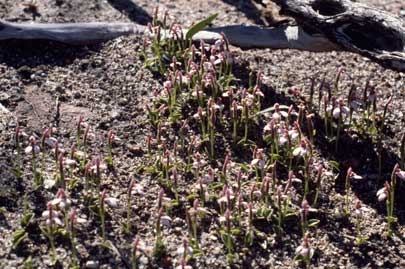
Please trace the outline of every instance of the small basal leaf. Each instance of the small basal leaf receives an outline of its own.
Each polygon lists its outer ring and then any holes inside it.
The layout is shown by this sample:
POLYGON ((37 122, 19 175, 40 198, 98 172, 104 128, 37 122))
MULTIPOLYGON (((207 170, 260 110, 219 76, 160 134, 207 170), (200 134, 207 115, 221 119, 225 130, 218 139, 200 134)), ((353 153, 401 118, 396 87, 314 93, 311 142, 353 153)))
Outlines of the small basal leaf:
POLYGON ((308 227, 313 227, 317 226, 320 222, 318 219, 310 219, 308 222, 308 227))
POLYGON ((21 222, 20 221, 22 227, 26 227, 29 223, 33 216, 33 213, 28 213, 26 214, 22 217, 21 222))
POLYGON ((241 230, 236 228, 232 229, 231 228, 231 232, 233 235, 237 235, 241 234, 241 230))
POLYGON ((192 26, 187 32, 186 34, 186 38, 187 40, 191 40, 193 36, 202 30, 213 22, 218 15, 218 13, 216 13, 201 21, 200 21, 192 26))
POLYGON ((13 248, 17 248, 19 245, 28 235, 24 229, 18 229, 20 230, 16 230, 13 234, 13 248))

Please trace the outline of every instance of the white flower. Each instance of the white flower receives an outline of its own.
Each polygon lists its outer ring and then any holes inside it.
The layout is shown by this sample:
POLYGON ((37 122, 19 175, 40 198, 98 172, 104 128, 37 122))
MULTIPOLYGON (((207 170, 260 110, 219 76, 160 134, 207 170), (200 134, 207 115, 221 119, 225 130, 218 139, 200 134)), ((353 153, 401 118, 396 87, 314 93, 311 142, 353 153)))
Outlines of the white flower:
POLYGON ((296 156, 303 156, 307 155, 308 152, 307 149, 301 146, 300 146, 296 148, 295 148, 293 152, 293 155, 296 156))
POLYGON ((280 135, 278 139, 278 144, 281 146, 287 143, 288 141, 289 140, 285 137, 287 136, 281 135, 280 135))
POLYGON ((349 115, 349 108, 343 105, 340 105, 335 108, 334 108, 333 112, 333 116, 336 120, 337 119, 342 115, 342 117, 345 117, 349 115))
POLYGON ((261 170, 263 169, 265 165, 265 161, 261 159, 253 159, 251 162, 251 166, 254 166, 261 170))
POLYGON ((401 179, 404 180, 405 180, 405 171, 401 170, 400 170, 396 172, 396 176, 401 179))
POLYGON ((309 255, 309 248, 306 247, 302 245, 301 245, 297 247, 296 250, 296 254, 301 256, 306 257, 309 255))
POLYGON ((187 246, 185 250, 184 246, 183 246, 179 248, 178 247, 177 252, 178 256, 181 256, 182 257, 186 251, 187 255, 192 255, 193 251, 193 248, 189 246, 187 246))
POLYGON ((77 217, 75 221, 75 222, 79 224, 83 224, 87 223, 87 219, 79 217, 77 217))
POLYGON ((354 213, 358 218, 362 218, 363 216, 363 212, 365 212, 369 211, 369 209, 363 206, 362 206, 360 201, 356 202, 356 204, 354 213))
POLYGON ((204 62, 203 65, 204 71, 208 72, 209 71, 213 71, 214 69, 214 68, 211 62, 204 62))
POLYGON ((293 130, 289 130, 288 133, 290 137, 290 138, 292 141, 296 140, 299 136, 299 134, 297 130, 295 129, 291 129, 293 130))
POLYGON ((38 154, 40 151, 40 149, 38 145, 34 145, 32 146, 30 145, 25 148, 25 153, 27 154, 32 153, 33 149, 34 149, 35 154, 38 154))
POLYGON ((165 81, 163 84, 164 88, 169 89, 173 88, 172 87, 172 82, 168 80, 169 81, 165 81))
MULTIPOLYGON (((100 163, 99 168, 101 172, 107 170, 107 165, 104 163, 100 163)), ((91 166, 90 169, 93 173, 96 173, 97 171, 97 165, 95 164, 91 166)))
POLYGON ((386 199, 388 195, 388 193, 386 187, 379 189, 376 194, 377 197, 379 202, 381 202, 385 200, 386 200, 386 199))
POLYGON ((67 208, 71 205, 71 200, 67 198, 56 198, 51 201, 51 205, 58 206, 59 209, 63 210, 67 208))
POLYGON ((194 161, 193 164, 193 168, 195 169, 200 168, 200 169, 204 166, 205 166, 206 163, 207 162, 202 159, 198 160, 198 159, 194 161))
POLYGON ((53 210, 46 210, 42 213, 42 217, 46 218, 46 225, 49 226, 51 226, 53 222, 54 223, 60 226, 63 226, 63 223, 59 217, 59 213, 57 211, 53 210))

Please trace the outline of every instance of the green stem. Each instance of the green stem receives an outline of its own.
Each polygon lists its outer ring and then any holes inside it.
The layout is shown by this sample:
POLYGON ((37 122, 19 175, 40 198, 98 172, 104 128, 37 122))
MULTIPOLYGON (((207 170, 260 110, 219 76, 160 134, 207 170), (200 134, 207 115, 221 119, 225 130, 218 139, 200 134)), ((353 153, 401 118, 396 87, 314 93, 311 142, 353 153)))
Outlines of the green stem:
POLYGON ((335 150, 335 154, 336 152, 337 154, 339 141, 341 128, 342 122, 342 116, 340 112, 338 123, 337 133, 336 137, 335 150))
POLYGON ((130 232, 131 228, 131 194, 129 191, 128 195, 127 206, 127 223, 126 228, 128 233, 130 232))

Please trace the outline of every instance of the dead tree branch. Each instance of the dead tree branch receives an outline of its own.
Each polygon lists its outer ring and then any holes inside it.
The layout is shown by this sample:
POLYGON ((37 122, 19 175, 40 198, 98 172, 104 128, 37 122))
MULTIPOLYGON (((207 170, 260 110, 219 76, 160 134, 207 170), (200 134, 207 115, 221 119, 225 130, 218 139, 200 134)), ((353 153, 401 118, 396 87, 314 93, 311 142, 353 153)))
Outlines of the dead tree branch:
POLYGON ((387 12, 348 0, 272 0, 281 7, 281 13, 293 17, 297 22, 308 33, 316 33, 321 34, 340 47, 344 50, 360 54, 386 67, 400 71, 405 72, 405 21, 387 12))

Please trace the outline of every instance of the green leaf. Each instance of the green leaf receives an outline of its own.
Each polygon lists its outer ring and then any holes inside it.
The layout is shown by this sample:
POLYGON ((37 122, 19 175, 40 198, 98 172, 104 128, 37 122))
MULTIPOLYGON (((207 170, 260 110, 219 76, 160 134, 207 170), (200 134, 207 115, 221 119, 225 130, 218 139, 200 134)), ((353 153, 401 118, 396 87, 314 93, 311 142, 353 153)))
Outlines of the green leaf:
POLYGON ((29 223, 33 216, 33 213, 28 213, 24 215, 23 216, 21 220, 21 222, 20 222, 22 227, 26 227, 29 223))
POLYGON ((186 38, 187 40, 191 40, 193 36, 202 30, 207 26, 213 22, 218 15, 218 13, 215 13, 207 18, 195 24, 188 30, 186 34, 186 38))
POLYGON ((154 174, 158 173, 158 171, 155 167, 151 166, 150 167, 146 167, 145 170, 147 173, 154 174))
POLYGON ((339 166, 340 166, 338 162, 334 161, 329 161, 328 164, 330 166, 335 169, 335 170, 340 171, 339 166))
POLYGON ((199 195, 195 193, 193 193, 187 196, 187 200, 193 200, 200 197, 199 196, 199 195))
POLYGON ((7 212, 6 208, 4 207, 0 207, 0 214, 3 214, 7 212))
POLYGON ((25 260, 24 264, 24 268, 27 269, 31 269, 33 268, 32 261, 32 256, 30 256, 25 260))
POLYGON ((240 166, 240 170, 241 168, 244 172, 248 172, 250 169, 248 165, 242 163, 238 166, 240 166))
POLYGON ((310 219, 308 222, 308 227, 312 227, 317 226, 320 222, 320 220, 316 219, 310 219))
POLYGON ((13 234, 13 248, 17 248, 24 239, 27 238, 28 235, 24 229, 17 229, 13 234))
POLYGON ((295 217, 298 215, 294 212, 290 212, 292 213, 287 213, 285 216, 285 218, 295 217))
POLYGON ((387 216, 387 221, 393 222, 397 222, 398 219, 395 217, 391 216, 387 216))
POLYGON ((235 235, 237 235, 241 234, 241 230, 236 228, 232 229, 231 228, 231 233, 235 235))

